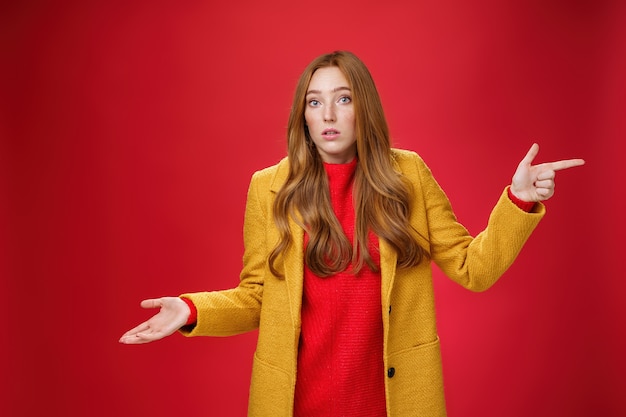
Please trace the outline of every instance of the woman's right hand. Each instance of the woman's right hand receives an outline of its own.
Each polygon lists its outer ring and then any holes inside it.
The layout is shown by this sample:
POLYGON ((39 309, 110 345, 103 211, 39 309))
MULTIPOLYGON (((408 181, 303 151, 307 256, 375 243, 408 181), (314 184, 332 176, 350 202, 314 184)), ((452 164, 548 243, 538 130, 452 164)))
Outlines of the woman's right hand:
POLYGON ((191 313, 189 307, 183 300, 178 297, 163 297, 156 299, 148 299, 141 302, 141 307, 146 308, 160 308, 159 312, 148 320, 127 332, 120 338, 119 342, 125 344, 141 344, 159 340, 174 333, 183 326, 185 325, 191 313))

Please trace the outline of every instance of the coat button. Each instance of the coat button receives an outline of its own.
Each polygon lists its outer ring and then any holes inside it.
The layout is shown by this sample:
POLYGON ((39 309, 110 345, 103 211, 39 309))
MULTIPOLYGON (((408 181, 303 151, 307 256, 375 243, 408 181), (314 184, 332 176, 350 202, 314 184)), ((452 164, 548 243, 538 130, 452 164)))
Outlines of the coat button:
POLYGON ((395 375, 395 369, 394 367, 390 367, 388 370, 387 375, 390 379, 391 378, 395 375))

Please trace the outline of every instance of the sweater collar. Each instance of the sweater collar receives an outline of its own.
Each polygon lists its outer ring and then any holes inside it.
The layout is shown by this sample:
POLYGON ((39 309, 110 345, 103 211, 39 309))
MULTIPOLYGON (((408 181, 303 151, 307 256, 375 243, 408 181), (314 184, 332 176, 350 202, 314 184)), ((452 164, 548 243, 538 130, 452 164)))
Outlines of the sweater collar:
POLYGON ((347 163, 337 164, 333 164, 324 162, 324 167, 327 174, 329 185, 331 192, 338 192, 351 186, 357 164, 357 160, 356 156, 353 160, 347 163))

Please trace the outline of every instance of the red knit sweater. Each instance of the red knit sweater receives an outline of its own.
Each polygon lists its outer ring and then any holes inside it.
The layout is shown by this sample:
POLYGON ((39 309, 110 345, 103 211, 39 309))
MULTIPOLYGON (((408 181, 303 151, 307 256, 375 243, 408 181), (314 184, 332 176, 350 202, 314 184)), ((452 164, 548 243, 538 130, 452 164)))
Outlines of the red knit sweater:
MULTIPOLYGON (((294 411, 295 417, 324 416, 356 416, 381 417, 386 416, 383 355, 383 333, 380 291, 380 275, 365 267, 356 275, 350 273, 350 267, 344 272, 325 278, 317 277, 305 266, 301 317, 302 323, 299 351, 294 411)), ((330 188, 331 202, 335 213, 349 239, 353 239, 355 216, 352 195, 353 178, 357 162, 356 158, 350 164, 325 164, 330 188)), ((377 237, 370 233, 369 246, 370 252, 375 262, 379 263, 377 237)))

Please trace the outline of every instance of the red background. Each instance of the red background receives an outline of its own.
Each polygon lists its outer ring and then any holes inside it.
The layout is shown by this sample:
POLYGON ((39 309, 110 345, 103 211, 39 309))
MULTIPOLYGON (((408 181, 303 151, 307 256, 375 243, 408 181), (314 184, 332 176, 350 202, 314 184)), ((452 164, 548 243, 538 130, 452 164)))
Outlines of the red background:
POLYGON ((277 162, 285 153, 285 128, 295 82, 305 65, 317 55, 336 49, 350 49, 364 60, 376 78, 396 146, 420 152, 448 194, 461 221, 474 233, 482 229, 493 204, 533 141, 540 143, 539 162, 581 156, 588 165, 557 174, 557 195, 547 203, 548 213, 513 266, 493 289, 481 294, 466 292, 436 272, 436 291, 449 416, 617 416, 626 414, 623 248, 624 224, 622 142, 626 132, 626 24, 623 1, 380 1, 308 2, 250 0, 225 2, 77 2, 26 1, 0 5, 2 73, 0 84, 1 250, 3 341, 1 408, 12 416, 94 416, 245 415, 255 333, 227 338, 186 339, 179 335, 145 346, 119 346, 118 336, 150 315, 137 306, 142 298, 232 287, 237 283, 242 254, 241 229, 248 180, 254 171, 277 162))

